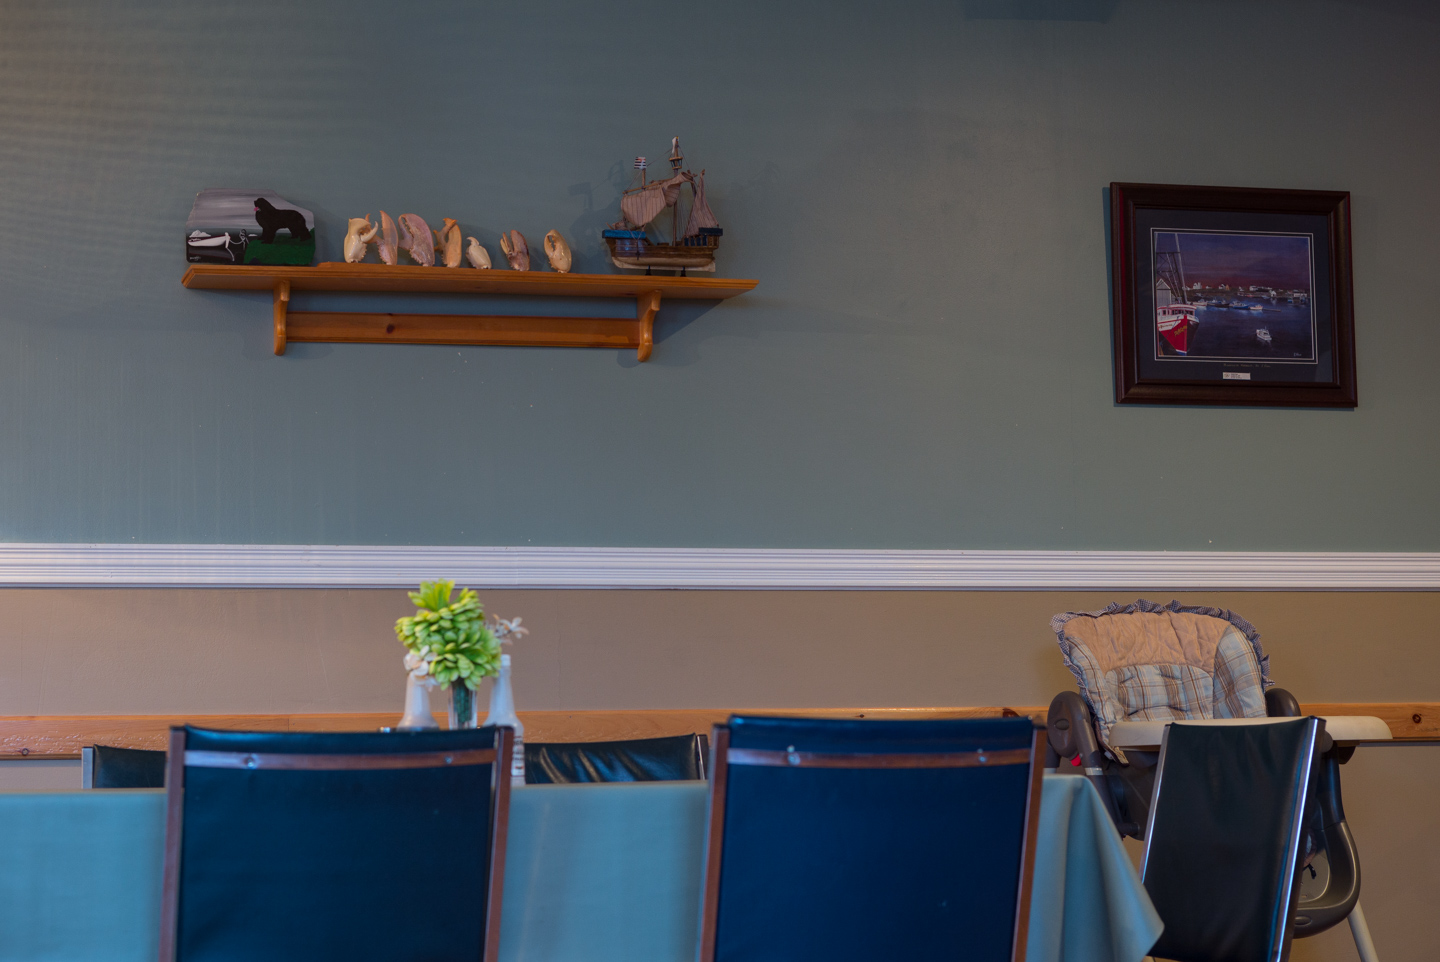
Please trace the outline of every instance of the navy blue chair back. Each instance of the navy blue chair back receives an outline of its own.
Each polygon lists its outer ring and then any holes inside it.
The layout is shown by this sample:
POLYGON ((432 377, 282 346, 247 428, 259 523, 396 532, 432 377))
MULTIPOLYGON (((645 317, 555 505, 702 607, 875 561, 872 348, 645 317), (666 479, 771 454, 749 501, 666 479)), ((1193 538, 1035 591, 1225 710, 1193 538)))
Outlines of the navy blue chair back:
POLYGON ((886 959, 1010 962, 1023 959, 1042 770, 1036 754, 1044 733, 1027 718, 942 721, 867 721, 735 717, 715 730, 700 962, 835 962, 886 959))
POLYGON ((82 765, 89 766, 89 777, 85 779, 84 787, 100 789, 139 788, 164 788, 166 765, 166 751, 131 749, 100 745, 90 746, 83 754, 82 765))
POLYGON ((705 758, 708 752, 708 738, 702 734, 603 742, 561 743, 525 743, 526 782, 538 784, 561 783, 702 780, 706 777, 705 758))
POLYGON ((162 897, 161 962, 313 962, 317 959, 423 959, 438 962, 496 962, 510 780, 505 769, 514 733, 510 728, 394 733, 255 733, 172 728, 167 779, 167 829, 162 897))
POLYGON ((1298 891, 1299 856, 1305 808, 1317 743, 1323 732, 1323 720, 1314 717, 1256 725, 1216 726, 1173 724, 1167 727, 1156 775, 1156 789, 1147 829, 1142 879, 1165 928, 1151 953, 1156 957, 1186 962, 1280 962, 1289 956, 1298 891))

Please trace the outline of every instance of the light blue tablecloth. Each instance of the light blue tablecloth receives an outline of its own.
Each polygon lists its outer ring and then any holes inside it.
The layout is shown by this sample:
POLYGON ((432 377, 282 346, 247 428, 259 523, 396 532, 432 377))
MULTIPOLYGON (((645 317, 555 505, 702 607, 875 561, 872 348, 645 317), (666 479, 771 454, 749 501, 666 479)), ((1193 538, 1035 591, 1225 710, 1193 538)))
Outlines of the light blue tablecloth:
MULTIPOLYGON (((703 862, 705 786, 691 782, 568 786, 530 786, 513 792, 500 951, 503 962, 693 962, 703 862)), ((128 791, 0 793, 0 959, 13 962, 150 962, 156 958, 163 831, 163 791, 128 791)), ((1158 936, 1161 925, 1093 789, 1084 778, 1048 776, 1044 785, 1026 962, 1139 962, 1158 936)))
POLYGON ((1137 962, 1147 954, 1162 930, 1162 923, 1148 897, 1095 788, 1085 777, 1045 776, 1032 893, 1027 962, 1137 962))

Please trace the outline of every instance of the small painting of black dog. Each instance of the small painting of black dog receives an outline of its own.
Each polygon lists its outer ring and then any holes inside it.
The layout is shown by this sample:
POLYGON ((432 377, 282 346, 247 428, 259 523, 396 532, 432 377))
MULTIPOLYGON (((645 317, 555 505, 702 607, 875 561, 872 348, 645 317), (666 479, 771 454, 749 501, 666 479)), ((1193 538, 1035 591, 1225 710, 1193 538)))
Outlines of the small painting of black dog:
POLYGON ((277 208, 264 198, 257 198, 254 205, 256 222, 262 229, 260 243, 267 244, 273 243, 277 230, 286 229, 293 240, 307 240, 311 233, 306 225, 304 214, 297 210, 277 208))

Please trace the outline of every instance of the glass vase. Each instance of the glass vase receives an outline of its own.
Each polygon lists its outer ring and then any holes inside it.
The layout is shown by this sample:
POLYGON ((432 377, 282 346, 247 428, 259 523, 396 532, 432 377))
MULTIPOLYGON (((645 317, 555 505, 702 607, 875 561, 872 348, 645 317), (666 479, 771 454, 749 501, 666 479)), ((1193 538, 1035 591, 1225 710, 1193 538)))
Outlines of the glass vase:
POLYGON ((478 700, 474 691, 467 687, 463 681, 457 680, 450 685, 449 728, 454 729, 473 729, 478 727, 478 700))
POLYGON ((433 683, 428 678, 410 673, 407 678, 404 714, 396 729, 400 731, 414 731, 438 728, 433 716, 429 700, 429 690, 433 683))

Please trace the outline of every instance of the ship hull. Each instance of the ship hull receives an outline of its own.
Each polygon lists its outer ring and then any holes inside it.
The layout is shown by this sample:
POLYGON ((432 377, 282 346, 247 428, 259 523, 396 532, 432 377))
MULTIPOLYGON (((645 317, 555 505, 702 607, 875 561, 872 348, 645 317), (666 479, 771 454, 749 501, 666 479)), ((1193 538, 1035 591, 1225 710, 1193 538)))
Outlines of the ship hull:
POLYGON ((1157 308, 1157 332, 1161 341, 1159 345, 1162 353, 1184 355, 1188 354, 1188 344, 1189 336, 1197 324, 1195 306, 1173 304, 1157 308))
POLYGON ((697 237, 683 238, 679 244, 663 244, 652 242, 639 231, 608 230, 604 232, 613 262, 619 268, 633 270, 663 269, 713 271, 719 235, 707 233, 697 237))
POLYGON ((623 269, 639 269, 660 268, 714 271, 714 255, 706 257, 687 255, 682 256, 651 253, 645 256, 625 257, 612 255, 612 263, 623 269))

